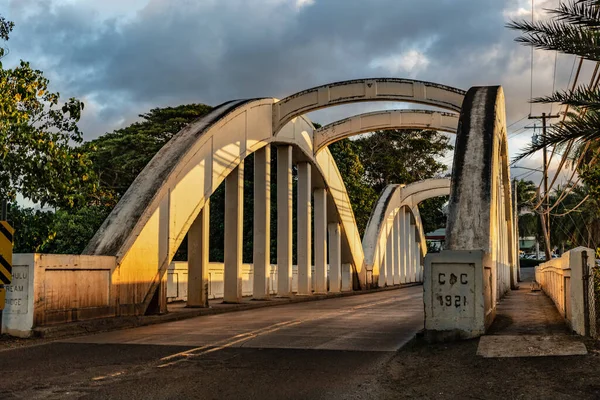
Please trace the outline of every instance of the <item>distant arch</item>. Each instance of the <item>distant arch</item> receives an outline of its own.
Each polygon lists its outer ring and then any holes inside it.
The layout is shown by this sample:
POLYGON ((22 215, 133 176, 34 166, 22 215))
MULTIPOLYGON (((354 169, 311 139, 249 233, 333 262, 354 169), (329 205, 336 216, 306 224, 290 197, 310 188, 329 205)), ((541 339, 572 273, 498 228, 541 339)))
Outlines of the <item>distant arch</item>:
POLYGON ((313 139, 314 143, 314 150, 316 154, 325 147, 339 140, 363 133, 386 129, 429 129, 451 133, 456 133, 459 116, 458 114, 428 110, 410 110, 386 110, 360 114, 341 120, 332 123, 315 130, 313 139))
POLYGON ((406 185, 392 184, 385 187, 374 208, 367 225, 363 239, 363 248, 366 266, 373 270, 373 274, 377 275, 383 258, 382 249, 385 249, 385 243, 392 228, 387 221, 392 218, 404 207, 411 215, 419 236, 419 241, 421 245, 421 256, 424 257, 427 251, 425 237, 418 209, 418 204, 427 199, 435 197, 449 195, 451 182, 449 178, 432 178, 406 185))
POLYGON ((437 107, 456 112, 460 111, 465 93, 463 90, 435 83, 408 79, 388 78, 369 78, 331 83, 302 91, 282 99, 274 104, 273 111, 273 134, 277 135, 279 131, 286 123, 299 116, 316 110, 337 105, 371 101, 393 101, 423 104, 437 107))

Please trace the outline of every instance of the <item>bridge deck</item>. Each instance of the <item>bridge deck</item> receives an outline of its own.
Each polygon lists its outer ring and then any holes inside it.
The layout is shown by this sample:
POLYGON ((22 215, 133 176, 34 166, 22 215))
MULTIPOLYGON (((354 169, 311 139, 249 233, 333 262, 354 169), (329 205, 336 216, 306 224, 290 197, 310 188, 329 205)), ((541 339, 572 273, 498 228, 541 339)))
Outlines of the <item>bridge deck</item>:
POLYGON ((232 313, 200 317, 157 325, 98 334, 71 339, 70 343, 121 344, 137 344, 203 347, 215 347, 220 346, 235 347, 377 351, 395 351, 411 339, 423 326, 422 286, 416 286, 398 290, 311 302, 291 304, 232 313))

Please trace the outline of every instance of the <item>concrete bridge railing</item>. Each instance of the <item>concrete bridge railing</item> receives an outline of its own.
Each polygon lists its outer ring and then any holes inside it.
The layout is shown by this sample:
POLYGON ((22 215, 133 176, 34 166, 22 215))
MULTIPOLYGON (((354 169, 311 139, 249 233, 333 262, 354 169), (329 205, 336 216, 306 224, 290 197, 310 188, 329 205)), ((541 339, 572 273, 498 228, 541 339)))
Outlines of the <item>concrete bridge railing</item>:
POLYGON ((594 280, 590 277, 591 269, 595 264, 595 254, 593 249, 579 247, 563 254, 560 258, 554 259, 535 267, 535 279, 542 289, 553 301, 558 311, 565 319, 572 330, 581 335, 596 337, 596 317, 595 313, 594 280))

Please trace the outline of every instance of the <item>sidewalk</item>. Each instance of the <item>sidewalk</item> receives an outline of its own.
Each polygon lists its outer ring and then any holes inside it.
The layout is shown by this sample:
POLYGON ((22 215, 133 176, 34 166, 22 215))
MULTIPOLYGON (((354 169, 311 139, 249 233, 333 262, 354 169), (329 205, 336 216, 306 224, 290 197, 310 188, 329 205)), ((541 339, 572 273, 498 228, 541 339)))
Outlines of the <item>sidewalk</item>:
MULTIPOLYGON (((478 339, 446 343, 430 344, 417 340, 404 348, 386 365, 385 372, 373 385, 379 389, 372 398, 412 399, 416 398, 445 399, 600 399, 600 342, 571 334, 549 298, 541 292, 530 292, 530 281, 520 282, 520 290, 509 293, 498 306, 497 317, 488 335, 478 339), (498 353, 488 358, 478 355, 482 341, 503 341, 493 349, 498 353), (571 355, 557 356, 561 349, 570 350, 571 355)), ((533 275, 533 269, 523 269, 524 279, 533 275)))
POLYGON ((587 351, 581 337, 572 333, 563 318, 557 310, 552 300, 540 290, 536 291, 531 291, 531 284, 533 277, 529 268, 525 273, 525 280, 520 283, 520 288, 509 292, 498 304, 496 317, 487 334, 480 339, 477 354, 484 357, 529 357, 552 356, 585 355, 587 351))

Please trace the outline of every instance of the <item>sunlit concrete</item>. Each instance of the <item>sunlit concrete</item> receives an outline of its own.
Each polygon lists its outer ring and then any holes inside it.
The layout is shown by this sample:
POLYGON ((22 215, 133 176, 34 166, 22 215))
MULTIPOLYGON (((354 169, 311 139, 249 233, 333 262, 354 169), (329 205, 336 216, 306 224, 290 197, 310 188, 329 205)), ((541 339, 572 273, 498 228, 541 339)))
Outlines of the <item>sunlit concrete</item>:
POLYGON ((451 133, 455 133, 458 123, 458 114, 428 110, 384 110, 361 114, 331 123, 314 131, 314 151, 316 153, 327 146, 339 140, 364 133, 385 129, 429 129, 451 133))
POLYGON ((311 178, 311 165, 305 162, 297 164, 298 172, 298 189, 297 193, 298 197, 297 206, 297 243, 298 277, 298 295, 309 295, 312 293, 311 288, 311 268, 312 264, 311 259, 311 251, 312 247, 311 242, 311 212, 312 206, 311 195, 312 191, 311 178))
POLYGON ((190 228, 188 235, 188 278, 187 305, 191 307, 208 307, 208 290, 209 280, 208 275, 209 253, 210 219, 210 201, 206 201, 205 205, 190 228))
POLYGON ((328 223, 328 234, 329 242, 328 240, 329 262, 329 291, 333 293, 341 292, 341 242, 340 225, 337 223, 328 223))
POLYGON ((278 280, 277 288, 279 296, 287 296, 291 295, 292 265, 292 198, 293 194, 292 189, 292 146, 277 146, 277 252, 278 280))
POLYGON ((123 344, 177 346, 213 346, 217 343, 230 347, 273 348, 363 351, 396 351, 414 337, 423 326, 422 287, 411 287, 402 289, 349 297, 301 303, 195 318, 168 323, 74 338, 66 341, 72 343, 123 344))
POLYGON ((502 88, 498 86, 472 87, 465 96, 456 139, 453 173, 446 231, 446 250, 438 254, 429 256, 425 263, 425 278, 426 337, 430 340, 446 340, 452 338, 470 338, 482 335, 494 320, 498 301, 515 282, 510 281, 516 277, 511 271, 516 262, 514 247, 519 245, 513 236, 513 219, 510 177, 506 131, 505 102, 502 88), (455 277, 449 282, 445 276, 455 277))
POLYGON ((371 101, 394 101, 416 103, 439 107, 456 112, 460 111, 465 92, 462 90, 434 83, 407 79, 387 78, 374 78, 370 79, 361 79, 332 83, 306 90, 284 98, 275 104, 273 112, 273 131, 277 134, 280 128, 295 117, 320 109, 337 105, 371 101))
POLYGON ((253 284, 253 297, 256 299, 263 299, 268 297, 269 291, 268 285, 270 268, 270 262, 271 196, 271 153, 270 144, 258 150, 254 153, 254 187, 253 242, 253 271, 254 275, 253 284))
POLYGON ((224 296, 223 298, 225 302, 239 302, 242 297, 242 259, 243 245, 242 241, 243 235, 243 214, 244 170, 242 162, 232 173, 228 175, 225 181, 225 227, 224 236, 225 240, 224 249, 224 296))
POLYGON ((327 206, 327 193, 325 189, 319 188, 314 191, 314 256, 315 282, 314 293, 327 293, 327 206))

